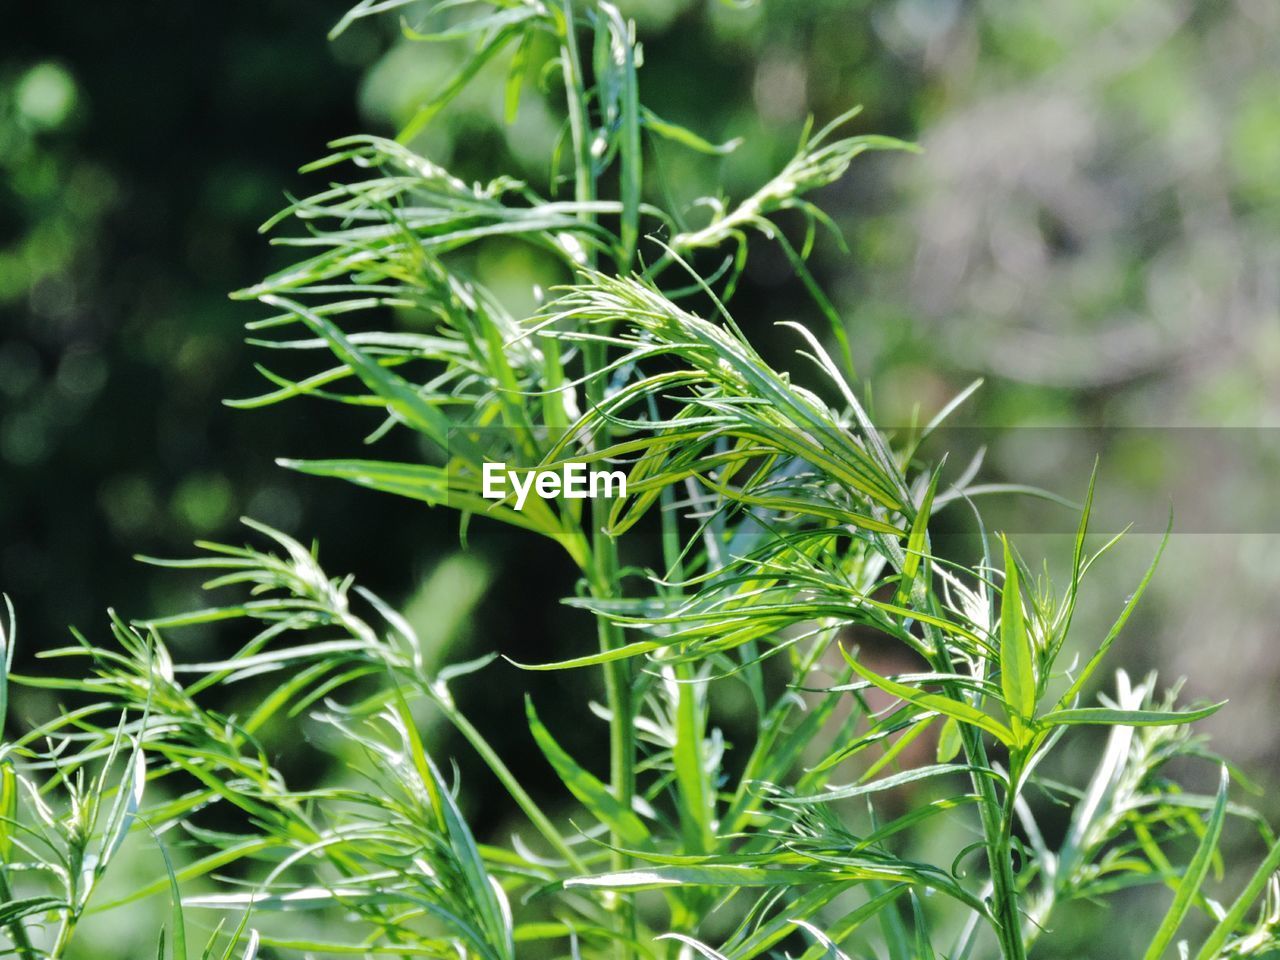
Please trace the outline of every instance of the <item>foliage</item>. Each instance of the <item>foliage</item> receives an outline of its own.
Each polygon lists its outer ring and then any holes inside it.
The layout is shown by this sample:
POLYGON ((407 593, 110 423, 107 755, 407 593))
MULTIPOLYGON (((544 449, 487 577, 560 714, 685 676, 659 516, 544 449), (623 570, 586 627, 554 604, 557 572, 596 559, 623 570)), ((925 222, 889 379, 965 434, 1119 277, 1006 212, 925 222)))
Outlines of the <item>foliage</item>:
POLYGON ((905 148, 889 138, 843 134, 852 112, 802 138, 791 161, 741 202, 707 197, 703 223, 658 204, 662 179, 645 172, 646 143, 656 138, 711 155, 727 149, 660 118, 638 98, 642 53, 632 25, 608 2, 416 3, 364 0, 336 28, 398 8, 414 41, 466 44, 470 58, 395 140, 349 137, 311 168, 348 176, 283 211, 302 259, 242 293, 273 311, 253 325, 255 341, 282 359, 260 369, 272 388, 241 407, 315 398, 371 410, 379 420, 369 440, 410 432, 421 444, 421 462, 345 458, 284 465, 459 511, 461 532, 496 520, 554 540, 580 571, 582 588, 567 602, 595 622, 596 646, 566 661, 523 665, 532 671, 601 671, 607 702, 584 707, 607 725, 611 759, 607 779, 585 768, 527 700, 528 736, 577 808, 565 822, 550 814, 455 702, 451 687, 502 667, 491 658, 440 668, 404 616, 349 577, 331 577, 295 538, 250 521, 262 547, 203 544, 199 558, 155 563, 210 572, 208 590, 238 594, 204 610, 131 624, 113 618, 114 647, 78 642, 45 655, 87 661, 87 676, 2 674, 0 714, 11 682, 58 691, 65 708, 5 742, 0 758, 0 915, 13 956, 64 956, 86 912, 168 892, 175 904, 156 956, 186 957, 191 914, 225 914, 202 956, 297 954, 508 958, 529 955, 745 958, 803 950, 803 956, 1026 957, 1066 901, 1110 898, 1132 885, 1167 884, 1172 904, 1150 933, 1148 959, 1167 955, 1193 909, 1211 920, 1199 958, 1259 955, 1280 946, 1274 892, 1280 847, 1254 813, 1229 801, 1227 766, 1212 797, 1182 791, 1165 776, 1170 761, 1208 756, 1186 727, 1221 705, 1189 705, 1118 672, 1114 694, 1086 697, 1155 569, 1155 563, 1085 664, 1063 657, 1084 578, 1115 541, 1088 549, 1089 488, 1064 587, 1035 575, 1009 540, 972 567, 933 554, 928 527, 939 509, 973 500, 915 454, 946 413, 908 436, 885 437, 858 394, 852 343, 804 263, 829 220, 812 198, 868 150, 905 148), (549 197, 508 176, 470 184, 413 150, 412 142, 477 73, 506 64, 506 116, 517 115, 529 76, 565 106, 549 197), (836 356, 805 326, 788 325, 815 377, 811 385, 765 361, 728 310, 754 242, 778 244, 828 322, 836 356), (509 846, 482 843, 467 824, 464 800, 419 733, 427 713, 447 719, 489 768, 525 822, 509 846), (627 496, 608 501, 487 502, 479 495, 482 464, 493 459, 546 468, 579 461, 627 471, 627 496), (525 316, 469 269, 479 247, 523 243, 561 282, 525 316), (1204 892, 1229 815, 1255 822, 1273 851, 1229 909, 1204 892), (176 663, 165 637, 183 627, 225 621, 252 625, 253 635, 234 656, 210 662, 176 663), (167 875, 103 904, 100 881, 130 833, 159 846, 167 875), (1093 725, 1110 729, 1092 780, 1079 791, 1037 772, 1056 745, 1093 725), (328 751, 348 762, 348 776, 299 787, 261 742, 269 729, 295 726, 294 752, 328 751), (904 857, 900 841, 942 819, 960 821, 977 839, 930 862, 904 857), (717 724, 716 692, 729 685, 744 691, 753 723, 736 763, 717 724), (886 677, 853 641, 897 643, 918 669, 886 677), (1031 801, 1042 793, 1072 808, 1066 835, 1051 847, 1031 801), (911 783, 944 788, 899 813, 891 799, 911 783), (936 763, 908 764, 909 746, 937 729, 936 763), (238 688, 255 690, 252 710, 224 708, 238 688), (217 893, 182 894, 201 878, 217 878, 217 893))

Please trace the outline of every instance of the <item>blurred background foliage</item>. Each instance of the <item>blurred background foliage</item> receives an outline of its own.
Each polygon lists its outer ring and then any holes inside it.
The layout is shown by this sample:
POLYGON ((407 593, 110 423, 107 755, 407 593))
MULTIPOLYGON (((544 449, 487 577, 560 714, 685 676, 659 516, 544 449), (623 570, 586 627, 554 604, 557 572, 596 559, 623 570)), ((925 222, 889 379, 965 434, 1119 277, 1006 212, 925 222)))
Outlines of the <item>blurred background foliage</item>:
MULTIPOLYGON (((925 153, 868 155, 826 196, 852 251, 823 238, 811 264, 847 321, 858 365, 882 423, 906 423, 916 407, 931 415, 976 376, 987 378, 960 421, 971 426, 1280 427, 1280 6, 1270 0, 1106 0, 1016 4, 986 0, 813 0, 732 5, 710 0, 635 0, 622 4, 645 40, 645 101, 715 141, 744 138, 723 160, 657 146, 646 163, 652 182, 683 203, 722 183, 731 197, 746 194, 790 155, 807 115, 822 122, 861 102, 858 130, 916 139, 925 153)), ((225 296, 286 262, 254 230, 293 193, 319 188, 293 170, 324 153, 327 140, 354 132, 394 133, 463 61, 464 49, 406 42, 391 19, 359 21, 333 44, 324 40, 347 0, 266 0, 253 4, 156 4, 26 5, 0 39, 0 585, 14 597, 23 624, 23 656, 64 641, 68 623, 97 632, 108 604, 133 617, 193 605, 196 583, 129 562, 130 554, 185 555, 192 538, 242 538, 235 519, 245 513, 322 544, 325 563, 402 602, 419 631, 450 659, 495 647, 520 659, 556 659, 584 643, 591 626, 554 602, 573 591, 571 572, 555 551, 510 533, 479 531, 464 554, 451 515, 276 469, 274 457, 347 455, 371 424, 320 403, 238 413, 219 402, 262 390, 240 328, 255 312, 225 296)), ((1131 667, 1190 677, 1189 696, 1233 697, 1210 725, 1217 748, 1275 787, 1280 745, 1274 733, 1280 534, 1179 535, 1122 651, 1131 667)), ((560 129, 532 74, 513 126, 503 120, 505 64, 494 65, 413 146, 468 180, 514 170, 541 190, 550 185, 545 159, 560 129)), ((1139 501, 1159 500, 1182 473, 1224 496, 1275 496, 1277 463, 1264 457, 1220 488, 1212 465, 1117 451, 1104 458, 1100 482, 1139 501)), ((733 309, 751 335, 768 340, 773 320, 821 321, 779 252, 759 244, 733 309)), ((1072 446, 1031 459, 992 449, 986 468, 993 479, 1043 483, 1073 497, 1062 478, 1086 474, 1091 461, 1072 446)), ((556 281, 520 246, 490 245, 472 268, 526 307, 531 284, 556 281)), ((1155 544, 1138 533, 1096 585, 1086 632, 1114 613, 1155 544)), ((486 728, 522 730, 518 697, 496 697, 473 689, 486 728)), ((1025 553, 1065 554, 1065 537, 1022 537, 1025 553)), ((175 648, 225 642, 215 632, 175 635, 175 648)))

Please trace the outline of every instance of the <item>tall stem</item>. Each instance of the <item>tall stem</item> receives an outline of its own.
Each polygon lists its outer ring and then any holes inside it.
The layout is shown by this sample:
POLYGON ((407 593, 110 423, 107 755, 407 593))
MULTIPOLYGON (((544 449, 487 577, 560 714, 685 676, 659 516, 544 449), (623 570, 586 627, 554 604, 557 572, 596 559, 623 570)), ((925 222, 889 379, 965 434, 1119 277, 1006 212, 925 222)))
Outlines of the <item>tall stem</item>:
MULTIPOLYGON (((1021 921, 1016 883, 1011 863, 1011 835, 1017 770, 1011 770, 1008 792, 1002 805, 990 772, 991 768, 981 730, 963 722, 959 727, 963 749, 971 771, 971 781, 980 799, 979 809, 992 886, 992 899, 1002 960, 1026 960, 1026 952, 1021 933, 1021 921)), ((957 672, 945 639, 936 627, 923 623, 925 635, 934 654, 929 658, 934 669, 951 676, 957 672)), ((892 563, 900 572, 905 556, 900 545, 889 538, 885 542, 892 563)), ((963 691, 951 681, 943 685, 947 695, 955 699, 964 700, 963 691)))
MULTIPOLYGON (((620 659, 604 664, 606 696, 610 717, 610 776, 613 793, 624 809, 632 808, 635 791, 635 756, 633 687, 630 660, 620 659)), ((598 599, 608 599, 617 596, 618 561, 615 541, 605 532, 608 515, 608 502, 598 498, 592 500, 590 513, 592 528, 592 568, 588 574, 591 593, 598 599)), ((634 956, 633 947, 636 929, 633 901, 630 895, 621 895, 616 903, 620 930, 619 956, 626 960, 634 956)), ((599 648, 604 652, 620 648, 624 643, 620 627, 601 615, 596 617, 599 648)), ((631 863, 622 850, 625 840, 615 832, 612 836, 613 847, 612 866, 615 871, 625 870, 631 863)), ((588 343, 583 352, 589 371, 599 371, 603 365, 602 348, 598 343, 588 343)), ((599 378, 592 378, 587 385, 587 399, 593 406, 602 400, 602 384, 599 378)))
MULTIPOLYGON (((589 138, 590 122, 583 70, 578 45, 572 0, 562 0, 564 30, 562 60, 574 160, 575 200, 585 206, 596 199, 595 165, 589 138)), ((626 810, 632 807, 635 791, 635 746, 633 722, 634 713, 631 667, 626 659, 605 664, 606 697, 610 715, 610 778, 613 795, 626 810)), ((592 499, 590 513, 592 551, 590 568, 586 572, 591 593, 599 600, 617 596, 618 561, 615 541, 605 532, 609 504, 601 499, 592 499)), ((585 391, 587 402, 594 407, 604 400, 604 384, 596 374, 606 365, 604 346, 595 340, 586 342, 583 351, 586 379, 585 391)), ((630 895, 619 895, 616 905, 619 933, 619 956, 625 960, 634 956, 635 926, 634 906, 630 895)), ((597 615, 597 630, 600 649, 606 652, 624 645, 620 627, 597 615)), ((615 849, 611 859, 614 871, 626 869, 630 860, 620 851, 625 841, 615 832, 611 837, 615 849)), ((583 208, 578 217, 590 223, 595 215, 583 208)))
POLYGON ((1015 781, 1016 771, 1010 770, 1010 782, 1003 805, 999 800, 995 784, 990 776, 976 771, 990 769, 981 733, 977 728, 961 724, 962 741, 969 764, 975 771, 971 776, 980 797, 980 813, 992 884, 992 899, 997 922, 1002 957, 1006 960, 1025 960, 1026 954, 1021 931, 1021 920, 1016 883, 1011 860, 1011 839, 1016 793, 1015 781))
MULTIPOLYGON (((572 0, 563 0, 562 5, 565 27, 562 66, 567 102, 572 145, 574 154, 575 200, 584 204, 593 201, 596 196, 594 167, 589 136, 590 127, 585 84, 577 40, 572 0)), ((594 218, 588 210, 581 210, 578 217, 588 221, 594 218)))

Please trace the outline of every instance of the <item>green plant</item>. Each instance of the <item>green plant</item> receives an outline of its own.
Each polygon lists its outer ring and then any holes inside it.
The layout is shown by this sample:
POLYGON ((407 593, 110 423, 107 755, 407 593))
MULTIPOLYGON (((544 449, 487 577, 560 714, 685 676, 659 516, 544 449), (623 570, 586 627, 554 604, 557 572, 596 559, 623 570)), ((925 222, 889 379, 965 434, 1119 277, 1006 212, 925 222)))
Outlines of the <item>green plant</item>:
MULTIPOLYGON (((653 203, 643 168, 646 137, 713 154, 721 149, 640 105, 635 31, 609 2, 514 0, 487 8, 449 2, 413 6, 415 40, 471 43, 471 59, 396 141, 351 137, 312 168, 367 171, 288 207, 307 257, 241 294, 275 311, 252 329, 287 332, 262 346, 327 359, 299 378, 261 368, 274 388, 244 408, 309 397, 369 408, 382 420, 373 437, 405 429, 422 439, 424 461, 284 461, 287 467, 459 510, 463 523, 498 521, 555 540, 581 572, 582 588, 569 602, 595 623, 595 644, 570 660, 526 669, 603 671, 610 761, 606 780, 580 765, 527 702, 529 738, 580 810, 565 823, 550 815, 455 703, 450 687, 497 665, 492 657, 439 669, 408 623, 378 596, 321 568, 316 553, 281 532, 249 523, 269 549, 206 544, 196 560, 153 562, 211 572, 210 591, 239 590, 242 598, 180 616, 111 625, 117 648, 79 642, 45 655, 87 659, 88 677, 2 675, 0 716, 10 681, 63 692, 67 708, 5 742, 0 770, 0 919, 16 957, 63 956, 126 835, 149 827, 162 851, 167 876, 92 907, 122 906, 168 891, 175 906, 156 955, 185 956, 189 911, 226 910, 236 928, 212 937, 203 956, 275 954, 508 958, 531 955, 746 958, 766 955, 1025 958, 1060 904, 1145 883, 1169 885, 1173 904, 1152 930, 1148 959, 1165 955, 1193 907, 1214 921, 1199 958, 1259 955, 1280 945, 1275 906, 1280 847, 1260 824, 1272 852, 1228 910, 1203 893, 1226 817, 1251 813, 1227 801, 1228 773, 1212 798, 1179 791, 1162 777, 1170 759, 1204 754, 1185 727, 1218 707, 1187 707, 1119 672, 1114 694, 1092 707, 1083 698, 1152 576, 1154 563, 1107 635, 1078 669, 1063 658, 1084 575, 1115 541, 1087 550, 1088 493, 1063 590, 1032 574, 1010 542, 969 568, 934 555, 927 528, 937 509, 969 500, 969 490, 917 462, 918 445, 949 413, 890 442, 860 402, 845 328, 803 265, 825 217, 808 194, 840 177, 862 151, 906 146, 882 137, 838 135, 852 113, 805 137, 784 170, 741 203, 716 202, 700 227, 653 203), (508 115, 518 109, 527 70, 557 81, 565 104, 566 150, 553 159, 552 184, 568 166, 573 199, 551 199, 508 177, 469 185, 406 146, 475 75, 509 51, 508 115), (829 322, 837 358, 804 326, 788 325, 818 377, 813 388, 764 362, 727 310, 754 234, 778 244, 829 322), (450 722, 490 768, 527 824, 518 844, 479 843, 419 731, 426 709, 450 722), (579 463, 626 471, 627 492, 610 500, 485 499, 482 468, 493 461, 549 469, 579 463), (529 245, 564 282, 531 316, 518 316, 466 269, 474 247, 513 240, 529 245), (307 722, 352 772, 304 790, 291 786, 260 741, 271 728, 307 722), (1043 759, 1079 725, 1111 728, 1092 781, 1079 793, 1036 776, 1043 759), (175 664, 163 637, 185 626, 222 621, 253 623, 253 638, 225 660, 175 664), (944 866, 903 857, 899 842, 940 820, 964 822, 979 838, 944 866), (743 689, 755 722, 739 765, 727 764, 712 692, 725 684, 743 689), (920 669, 890 679, 840 641, 856 632, 898 643, 920 669), (1050 850, 1027 794, 1032 783, 1073 807, 1064 842, 1050 850), (897 787, 934 780, 955 789, 884 820, 882 799, 897 787), (218 695, 272 680, 249 712, 225 712, 218 695), (904 764, 909 746, 937 728, 937 762, 904 764), (181 896, 182 886, 232 870, 217 894, 181 896), (799 213, 804 239, 793 244, 777 218, 799 213), (1257 924, 1247 915, 1271 884, 1257 924)), ((364 1, 342 23, 398 7, 406 0, 364 1)))

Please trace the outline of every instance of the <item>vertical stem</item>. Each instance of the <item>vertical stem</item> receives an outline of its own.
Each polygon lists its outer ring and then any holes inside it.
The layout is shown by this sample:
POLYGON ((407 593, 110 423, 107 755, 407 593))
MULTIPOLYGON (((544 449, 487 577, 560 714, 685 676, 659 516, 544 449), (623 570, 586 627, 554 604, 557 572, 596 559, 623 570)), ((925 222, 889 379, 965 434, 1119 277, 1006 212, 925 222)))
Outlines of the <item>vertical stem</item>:
MULTIPOLYGON (((972 769, 971 780, 980 798, 979 809, 992 886, 992 896, 1002 960, 1027 960, 1022 934, 1017 889, 1011 861, 1011 835, 1016 789, 1017 763, 1011 756, 1010 785, 1004 804, 1000 801, 995 784, 988 774, 991 768, 981 730, 967 724, 959 724, 962 746, 969 765, 972 769)), ((923 623, 923 628, 934 653, 929 659, 934 669, 952 675, 957 672, 944 638, 937 628, 923 623)), ((884 542, 892 563, 900 572, 905 556, 900 545, 887 537, 884 542)), ((952 699, 965 700, 963 691, 952 683, 945 683, 943 688, 952 699)))
MULTIPOLYGON (((1010 769, 1010 783, 1003 805, 999 800, 994 782, 989 776, 974 771, 971 776, 981 799, 980 812, 992 884, 992 899, 997 921, 1001 953, 1004 960, 1025 960, 1026 954, 1021 931, 1021 921, 1016 884, 1011 861, 1011 838, 1014 810, 1016 770, 1010 769)), ((970 766, 981 769, 990 769, 981 732, 975 728, 961 724, 962 740, 970 766)))
MULTIPOLYGON (((635 792, 635 757, 633 688, 630 661, 623 659, 604 664, 606 697, 610 715, 610 775, 612 790, 619 803, 626 809, 631 809, 635 792)), ((592 567, 588 575, 592 593, 598 600, 615 597, 618 572, 616 544, 604 531, 608 516, 608 502, 598 498, 592 500, 590 514, 592 526, 592 567)), ((617 908, 620 931, 619 956, 625 960, 633 957, 636 928, 633 902, 630 894, 618 895, 617 908)), ((600 650, 605 651, 616 649, 624 644, 620 628, 603 616, 597 615, 597 628, 600 650)), ((615 872, 629 867, 629 859, 620 849, 626 844, 622 837, 614 833, 611 839, 615 849, 612 855, 612 866, 615 872)), ((600 370, 604 358, 591 356, 600 352, 600 344, 590 342, 584 353, 589 370, 600 370)), ((592 404, 600 401, 601 385, 597 379, 588 382, 587 395, 592 404)))
POLYGON ((51 960, 61 960, 62 955, 69 945, 79 919, 79 913, 68 906, 63 916, 54 942, 47 956, 51 960))
MULTIPOLYGON (((1016 793, 1017 762, 1011 757, 1010 780, 1004 803, 998 797, 995 783, 988 773, 991 768, 981 730, 968 724, 960 724, 961 741, 971 772, 971 781, 980 798, 979 809, 992 886, 992 901, 998 927, 997 931, 1003 960, 1026 960, 1016 884, 1011 861, 1011 835, 1016 793)), ((936 652, 934 668, 945 673, 956 673, 956 668, 942 638, 935 628, 925 627, 936 652)), ((963 692, 953 684, 944 684, 948 696, 964 700, 963 692)))
MULTIPOLYGON (((590 127, 584 78, 578 46, 572 0, 563 0, 562 9, 565 25, 564 44, 562 62, 575 167, 575 198, 580 204, 594 201, 596 192, 595 186, 594 165, 589 138, 590 127)), ((585 220, 593 219, 592 213, 581 211, 579 217, 585 220)))
MULTIPOLYGON (((574 160, 575 198, 582 205, 596 200, 595 166, 589 138, 590 122, 583 70, 578 45, 572 0, 561 0, 564 25, 562 60, 574 160)), ((610 776, 613 793, 623 808, 631 809, 635 791, 635 750, 631 667, 626 660, 605 664, 606 699, 610 714, 610 776)), ((608 502, 593 498, 590 513, 592 547, 590 569, 585 571, 592 594, 599 600, 615 597, 618 574, 616 544, 604 531, 608 515, 608 502)), ((604 383, 594 375, 605 366, 605 350, 598 341, 588 341, 583 348, 586 400, 593 406, 603 401, 604 383)), ((634 956, 635 926, 634 906, 630 895, 619 895, 616 904, 619 932, 619 956, 625 960, 634 956)), ((619 626, 598 615, 597 630, 601 651, 613 650, 624 644, 619 626)), ((612 858, 614 870, 626 869, 629 859, 615 849, 612 858)), ((593 214, 583 209, 578 216, 586 222, 594 219, 593 214)), ((624 845, 622 838, 615 834, 611 838, 616 849, 624 845)))
MULTIPOLYGON (((1010 783, 1003 805, 997 793, 996 786, 988 772, 991 768, 982 734, 978 728, 962 723, 959 727, 964 752, 971 769, 971 781, 980 798, 979 809, 992 886, 992 901, 997 923, 997 930, 1002 960, 1027 960, 1022 934, 1017 889, 1011 861, 1011 836, 1019 762, 1011 756, 1010 783)), ((930 658, 933 668, 943 673, 954 674, 956 670, 944 639, 936 628, 925 625, 926 634, 936 653, 930 658)), ((943 685, 949 697, 964 700, 963 692, 951 682, 943 685)))

